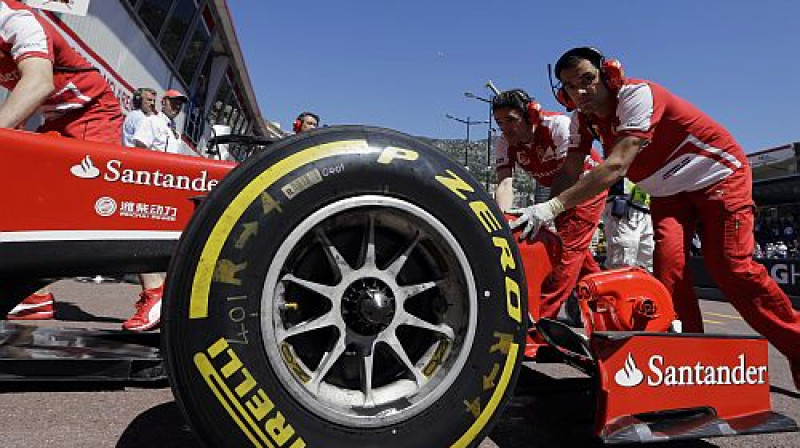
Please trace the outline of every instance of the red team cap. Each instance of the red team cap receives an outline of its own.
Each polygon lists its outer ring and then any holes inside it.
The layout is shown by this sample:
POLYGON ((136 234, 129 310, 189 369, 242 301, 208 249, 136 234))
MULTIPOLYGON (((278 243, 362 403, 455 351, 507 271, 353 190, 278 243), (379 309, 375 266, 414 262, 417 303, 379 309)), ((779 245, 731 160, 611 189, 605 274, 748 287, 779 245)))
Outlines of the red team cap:
POLYGON ((170 99, 177 98, 187 100, 188 98, 178 90, 171 89, 164 92, 164 98, 172 98, 170 99))

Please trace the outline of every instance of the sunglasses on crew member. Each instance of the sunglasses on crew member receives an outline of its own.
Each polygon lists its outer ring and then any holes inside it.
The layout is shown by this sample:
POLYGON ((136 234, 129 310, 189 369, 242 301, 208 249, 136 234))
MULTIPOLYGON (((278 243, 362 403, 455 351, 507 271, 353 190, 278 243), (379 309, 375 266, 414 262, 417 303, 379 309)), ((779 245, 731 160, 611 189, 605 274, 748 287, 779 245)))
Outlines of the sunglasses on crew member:
POLYGON ((177 97, 167 97, 166 100, 170 102, 171 106, 174 108, 181 108, 187 102, 185 98, 177 97))

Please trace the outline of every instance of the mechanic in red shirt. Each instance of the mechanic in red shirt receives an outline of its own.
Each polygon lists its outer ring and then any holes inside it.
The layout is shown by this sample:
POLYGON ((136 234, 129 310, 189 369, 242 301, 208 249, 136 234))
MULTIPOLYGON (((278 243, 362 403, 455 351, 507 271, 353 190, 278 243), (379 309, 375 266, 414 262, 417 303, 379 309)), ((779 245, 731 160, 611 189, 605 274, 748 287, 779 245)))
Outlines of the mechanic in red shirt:
POLYGON ((1 0, 0 5, 0 84, 11 91, 7 99, 0 107, 0 128, 14 128, 39 110, 45 120, 38 132, 56 131, 67 137, 118 144, 120 139, 123 118, 119 103, 111 91, 102 75, 72 48, 55 28, 26 5, 14 0, 1 0))
MULTIPOLYGON (((539 184, 551 188, 551 195, 557 194, 569 185, 556 180, 566 159, 569 139, 570 118, 562 114, 544 111, 524 90, 514 89, 497 94, 492 103, 493 116, 503 133, 496 146, 497 155, 495 167, 498 181, 496 200, 502 211, 514 214, 512 209, 514 194, 512 180, 512 171, 515 164, 532 176, 539 184)), ((583 201, 579 206, 555 219, 555 226, 563 244, 563 250, 561 260, 542 286, 540 317, 556 318, 560 308, 582 275, 601 271, 589 248, 592 238, 604 209, 607 192, 601 192, 583 201)), ((601 158, 596 152, 590 151, 583 159, 583 170, 587 171, 600 162, 601 158)))
MULTIPOLYGON (((119 103, 98 70, 71 48, 61 34, 48 22, 27 6, 15 0, 0 0, 0 85, 11 91, 6 100, 0 107, 0 128, 13 128, 21 126, 36 112, 41 112, 44 121, 37 132, 57 132, 66 137, 109 143, 119 145, 123 118, 119 103)), ((46 288, 30 296, 9 313, 9 319, 47 319, 53 317, 53 296, 46 288)))
POLYGON ((789 359, 795 384, 800 390, 800 314, 763 266, 753 261, 754 241, 754 203, 752 197, 752 173, 742 149, 727 130, 689 103, 654 82, 624 78, 619 61, 608 60, 596 49, 581 47, 567 51, 555 64, 555 74, 563 86, 557 92, 558 100, 569 109, 574 109, 570 147, 565 169, 577 172, 596 135, 605 150, 605 161, 550 201, 528 208, 519 222, 534 228, 602 191, 625 175, 651 195, 651 208, 655 237, 654 272, 672 294, 678 315, 688 332, 703 332, 703 322, 686 261, 695 229, 699 232, 708 271, 726 297, 752 327, 764 336, 789 359))

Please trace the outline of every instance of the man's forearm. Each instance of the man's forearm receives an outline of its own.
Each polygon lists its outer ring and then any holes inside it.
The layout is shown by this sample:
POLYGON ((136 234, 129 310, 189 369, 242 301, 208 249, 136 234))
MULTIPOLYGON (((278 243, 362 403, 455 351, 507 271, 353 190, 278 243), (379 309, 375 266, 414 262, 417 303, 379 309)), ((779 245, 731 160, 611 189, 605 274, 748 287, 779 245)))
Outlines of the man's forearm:
POLYGON ((512 178, 509 177, 499 182, 495 195, 496 202, 501 211, 505 212, 513 208, 513 203, 514 195, 512 178))
POLYGON ((7 99, 0 108, 0 128, 13 128, 30 117, 52 92, 53 88, 52 84, 42 83, 37 80, 27 80, 23 78, 17 85, 9 95, 7 99))
POLYGON ((556 175, 554 176, 550 191, 550 197, 555 197, 576 183, 580 176, 580 173, 573 173, 569 170, 563 169, 558 171, 556 175))
POLYGON ((601 164, 590 171, 576 181, 575 184, 563 191, 557 196, 559 200, 563 205, 565 209, 570 209, 598 194, 606 190, 612 185, 625 175, 625 170, 618 166, 613 165, 601 164))
POLYGON ((606 190, 624 176, 638 154, 648 141, 638 137, 629 136, 623 138, 615 145, 610 154, 603 162, 578 179, 574 185, 559 194, 557 198, 565 209, 570 209, 598 194, 606 190))

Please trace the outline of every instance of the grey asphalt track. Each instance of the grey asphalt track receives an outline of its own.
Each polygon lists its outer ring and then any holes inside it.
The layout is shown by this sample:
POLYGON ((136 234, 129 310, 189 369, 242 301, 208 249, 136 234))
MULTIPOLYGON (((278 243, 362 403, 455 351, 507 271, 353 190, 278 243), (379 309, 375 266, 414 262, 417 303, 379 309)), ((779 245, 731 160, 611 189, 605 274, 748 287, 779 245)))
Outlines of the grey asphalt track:
MULTIPOLYGON (((102 447, 135 448, 200 447, 185 422, 167 384, 161 383, 145 387, 108 387, 96 384, 47 385, 43 384, 0 385, 0 448, 32 447, 86 448, 102 447)), ((587 379, 580 372, 563 365, 546 364, 527 367, 510 406, 489 438, 482 442, 481 448, 512 448, 587 447, 600 446, 589 434, 589 410, 593 404, 586 397, 587 379)), ((44 326, 116 329, 132 313, 139 286, 121 283, 94 284, 63 280, 52 286, 57 299, 56 320, 37 324, 44 326)), ((800 394, 792 387, 786 360, 771 348, 770 369, 773 408, 800 421, 800 394)), ((696 447, 800 447, 800 432, 658 444, 657 448, 696 447)), ((722 302, 702 301, 708 332, 743 334, 753 333, 728 304, 722 302)))

